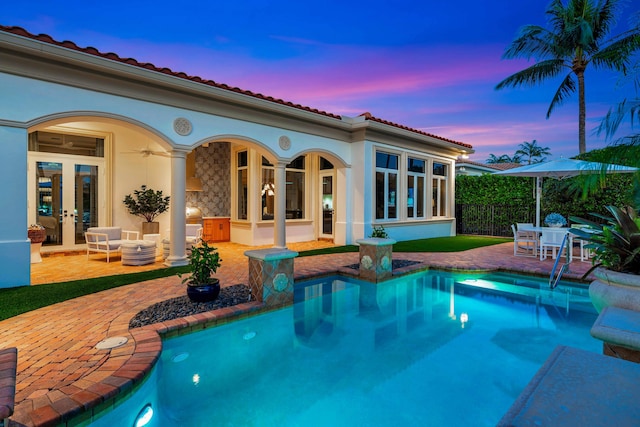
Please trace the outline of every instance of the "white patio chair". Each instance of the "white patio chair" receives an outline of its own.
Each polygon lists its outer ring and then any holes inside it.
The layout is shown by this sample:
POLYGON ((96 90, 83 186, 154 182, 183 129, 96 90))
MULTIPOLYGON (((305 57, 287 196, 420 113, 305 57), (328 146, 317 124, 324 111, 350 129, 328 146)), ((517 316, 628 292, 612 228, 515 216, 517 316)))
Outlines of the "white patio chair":
MULTIPOLYGON (((585 247, 588 243, 591 243, 586 240, 582 239, 578 237, 574 237, 574 242, 578 242, 580 249, 580 260, 583 262, 587 262, 593 255, 593 250, 585 247)), ((586 232, 595 232, 595 230, 588 225, 580 224, 575 224, 570 227, 582 230, 586 232)))
POLYGON ((522 231, 528 228, 533 228, 535 224, 531 223, 516 223, 516 228, 518 231, 522 231))
POLYGON ((512 224, 511 226, 514 237, 514 256, 530 256, 537 257, 538 244, 537 233, 530 231, 526 231, 524 230, 520 231, 516 230, 516 226, 512 224))
MULTIPOLYGON (((541 232, 539 243, 540 256, 540 260, 546 259, 548 254, 547 252, 551 249, 552 257, 554 260, 558 255, 566 257, 566 247, 559 253, 564 238, 568 233, 568 229, 562 228, 563 229, 551 230, 545 230, 541 232)), ((570 249, 570 253, 568 262, 570 262, 572 258, 572 240, 570 237, 566 243, 570 249)))

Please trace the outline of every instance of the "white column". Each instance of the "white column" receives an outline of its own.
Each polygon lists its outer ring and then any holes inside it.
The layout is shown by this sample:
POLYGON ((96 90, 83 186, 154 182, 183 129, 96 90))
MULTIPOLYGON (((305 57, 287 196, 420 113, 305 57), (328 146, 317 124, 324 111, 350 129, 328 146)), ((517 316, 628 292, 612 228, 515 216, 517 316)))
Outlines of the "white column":
MULTIPOLYGON (((20 286, 28 286, 30 282, 31 256, 31 245, 27 235, 28 219, 27 180, 28 172, 27 167, 28 137, 27 128, 0 126, 0 140, 2 144, 2 156, 0 156, 0 179, 3 184, 0 188, 0 238, 0 288, 6 288, 20 286)), ((37 220, 35 213, 36 209, 34 205, 37 201, 33 200, 30 208, 37 220)))
POLYGON ((354 186, 352 180, 352 171, 350 167, 341 167, 336 169, 334 192, 334 205, 336 217, 334 235, 334 243, 342 245, 352 244, 355 239, 354 237, 353 224, 355 218, 361 225, 363 220, 361 211, 354 215, 354 202, 356 198, 354 195, 354 186))
POLYGON ((274 228, 274 247, 279 248, 286 248, 286 169, 285 171, 286 163, 278 162, 275 166, 275 175, 274 179, 275 191, 274 228))
POLYGON ((169 255, 164 264, 168 266, 179 266, 188 264, 188 260, 186 256, 186 160, 187 152, 175 150, 171 152, 171 209, 170 250, 169 255))

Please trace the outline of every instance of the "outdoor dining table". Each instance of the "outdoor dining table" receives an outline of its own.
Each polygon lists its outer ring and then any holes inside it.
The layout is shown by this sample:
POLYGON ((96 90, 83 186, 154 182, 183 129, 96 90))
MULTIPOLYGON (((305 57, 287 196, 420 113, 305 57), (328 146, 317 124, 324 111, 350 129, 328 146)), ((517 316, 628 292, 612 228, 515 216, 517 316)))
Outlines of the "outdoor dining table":
MULTIPOLYGON (((573 239, 574 235, 570 232, 570 228, 564 227, 547 227, 525 226, 521 226, 520 230, 524 231, 528 231, 537 233, 538 242, 542 233, 542 232, 553 233, 557 233, 563 235, 568 234, 567 245, 571 250, 568 262, 571 262, 573 257, 573 239)), ((559 252, 557 256, 562 256, 559 252)), ((540 245, 539 248, 540 251, 540 245)))

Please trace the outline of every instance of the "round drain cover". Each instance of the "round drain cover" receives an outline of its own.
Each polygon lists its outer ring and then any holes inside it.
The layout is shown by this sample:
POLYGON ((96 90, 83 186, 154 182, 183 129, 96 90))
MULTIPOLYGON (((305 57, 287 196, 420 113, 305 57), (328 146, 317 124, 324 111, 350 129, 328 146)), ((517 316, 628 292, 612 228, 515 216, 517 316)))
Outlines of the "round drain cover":
POLYGON ((110 349, 118 347, 127 343, 128 339, 129 338, 123 337, 111 337, 106 339, 99 342, 96 346, 96 348, 101 350, 106 349, 110 349))

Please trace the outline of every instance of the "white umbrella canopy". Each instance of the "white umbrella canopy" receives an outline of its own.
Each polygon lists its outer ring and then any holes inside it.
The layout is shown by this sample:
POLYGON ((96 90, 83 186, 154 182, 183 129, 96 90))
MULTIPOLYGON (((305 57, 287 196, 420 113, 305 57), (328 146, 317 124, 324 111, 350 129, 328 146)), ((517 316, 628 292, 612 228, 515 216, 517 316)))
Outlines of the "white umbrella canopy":
POLYGON ((542 187, 542 179, 546 177, 558 179, 563 179, 580 175, 606 172, 607 173, 633 173, 639 170, 637 168, 618 165, 561 158, 555 160, 527 165, 495 173, 495 175, 531 177, 537 177, 536 190, 536 226, 540 227, 540 202, 542 187))

